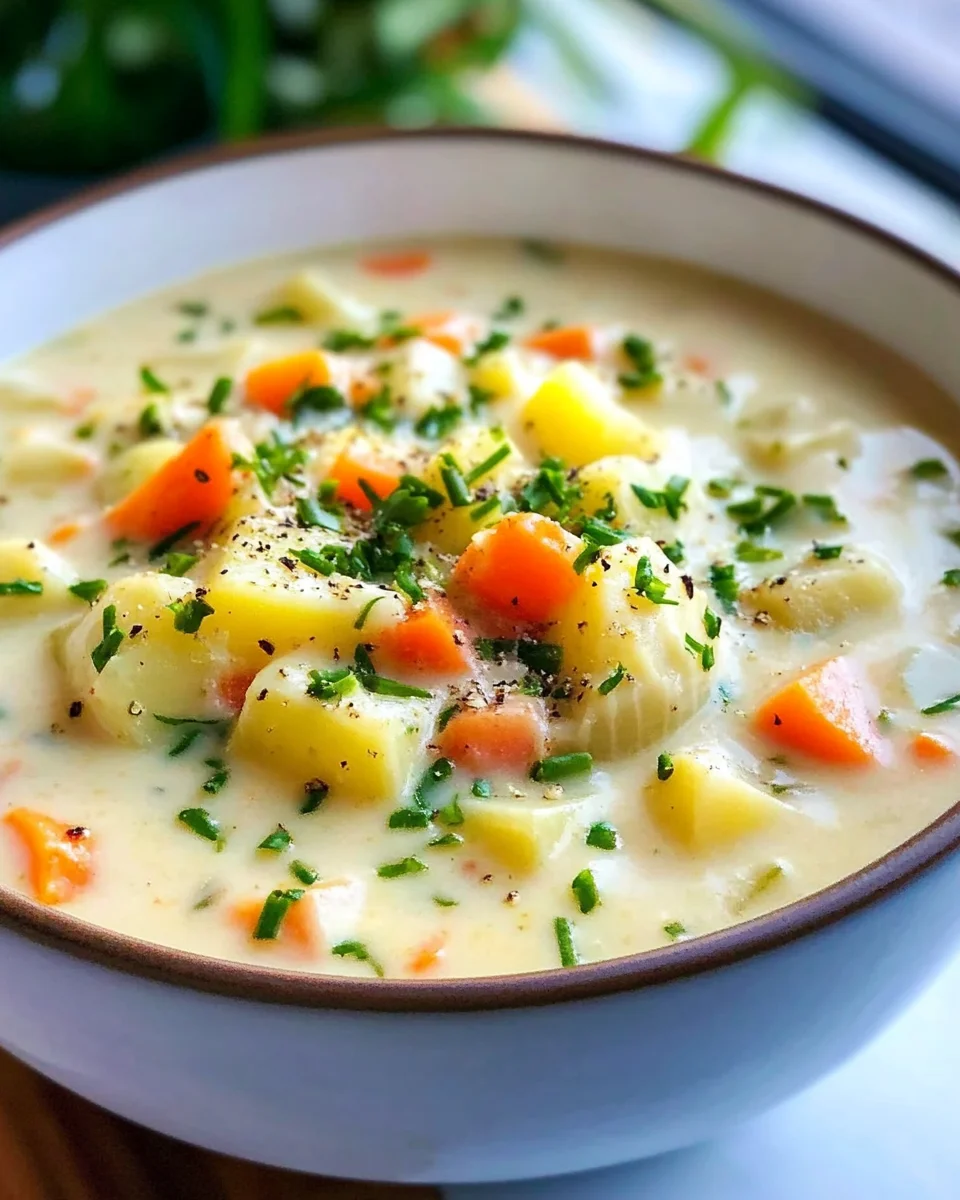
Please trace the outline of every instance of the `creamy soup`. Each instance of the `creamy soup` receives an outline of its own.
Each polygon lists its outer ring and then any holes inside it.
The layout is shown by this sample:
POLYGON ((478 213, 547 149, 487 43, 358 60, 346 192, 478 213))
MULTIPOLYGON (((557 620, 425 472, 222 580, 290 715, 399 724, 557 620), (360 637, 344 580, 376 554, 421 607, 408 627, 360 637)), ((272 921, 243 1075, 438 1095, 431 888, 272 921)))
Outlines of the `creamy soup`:
POLYGON ((6 367, 0 385, 2 500, 0 507, 0 881, 95 924, 208 955, 321 973, 421 977, 523 972, 630 954, 749 919, 828 885, 894 847, 954 803, 960 735, 960 516, 956 463, 943 443, 955 410, 926 378, 872 343, 770 295, 678 265, 540 244, 467 241, 324 251, 230 269, 118 310, 6 367))

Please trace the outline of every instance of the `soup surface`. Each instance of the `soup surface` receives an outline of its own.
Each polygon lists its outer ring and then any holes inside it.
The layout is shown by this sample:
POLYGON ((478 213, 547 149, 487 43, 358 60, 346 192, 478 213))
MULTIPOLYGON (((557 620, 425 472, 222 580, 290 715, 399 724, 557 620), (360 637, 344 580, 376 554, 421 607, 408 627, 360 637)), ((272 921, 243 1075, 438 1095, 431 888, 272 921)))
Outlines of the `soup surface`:
POLYGON ((960 735, 960 512, 957 465, 940 440, 954 420, 951 402, 916 371, 855 334, 768 295, 682 266, 545 245, 462 241, 360 250, 348 247, 234 268, 118 310, 6 367, 0 385, 2 500, 0 507, 0 881, 101 926, 210 955, 309 971, 419 977, 522 972, 624 955, 749 919, 829 884, 896 846, 954 803, 960 735))

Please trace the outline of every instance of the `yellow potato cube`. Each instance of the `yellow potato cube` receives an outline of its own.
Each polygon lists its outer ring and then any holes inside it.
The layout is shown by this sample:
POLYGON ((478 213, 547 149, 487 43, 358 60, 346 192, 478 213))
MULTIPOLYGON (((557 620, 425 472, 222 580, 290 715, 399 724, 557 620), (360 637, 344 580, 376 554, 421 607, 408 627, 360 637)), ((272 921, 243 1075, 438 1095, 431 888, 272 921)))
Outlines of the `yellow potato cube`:
POLYGON ((327 784, 333 793, 368 802, 398 802, 421 767, 426 744, 434 729, 438 701, 415 698, 400 698, 369 693, 353 680, 352 690, 331 700, 321 700, 307 693, 311 669, 328 669, 332 660, 323 656, 306 660, 295 654, 270 664, 257 674, 249 691, 230 745, 232 752, 251 758, 291 780, 303 783, 317 778, 327 784))
POLYGON ((417 532, 446 553, 459 554, 477 532, 497 523, 503 515, 499 505, 476 519, 474 515, 483 503, 499 489, 509 487, 517 477, 524 464, 524 459, 514 443, 500 431, 487 428, 471 430, 448 442, 427 464, 422 476, 427 484, 446 496, 442 473, 444 454, 451 454, 465 477, 506 447, 507 453, 497 463, 469 482, 472 489, 479 494, 476 503, 456 508, 446 501, 433 511, 417 532))
POLYGON ((658 436, 633 414, 616 402, 609 388, 599 378, 578 362, 565 362, 554 368, 526 403, 521 414, 521 426, 525 435, 542 455, 559 457, 569 464, 581 466, 608 455, 627 454, 649 460, 657 455, 659 444, 658 436))
POLYGON ((50 491, 91 475, 98 464, 97 456, 79 444, 68 441, 57 434, 40 428, 31 428, 21 431, 9 439, 3 450, 3 468, 5 477, 9 482, 46 491, 50 491))
POLYGON ((775 822, 791 810, 770 795, 737 777, 731 764, 717 752, 696 750, 673 756, 673 772, 666 781, 655 777, 645 789, 647 807, 651 817, 662 833, 684 849, 700 853, 722 848, 775 822))
POLYGON ((182 443, 173 439, 154 438, 130 446, 108 462, 101 473, 97 483, 97 491, 100 498, 107 505, 116 504, 146 480, 183 449, 182 443))
POLYGON ((194 594, 196 585, 188 579, 150 573, 132 575, 111 585, 99 600, 62 638, 58 654, 64 670, 69 699, 83 701, 82 720, 92 720, 106 733, 119 739, 143 745, 170 741, 171 728, 155 719, 155 714, 177 718, 216 719, 227 716, 218 695, 217 682, 228 666, 221 648, 213 641, 179 631, 174 626, 175 615, 167 606, 194 594), (93 654, 104 638, 104 613, 111 605, 115 610, 115 624, 124 635, 116 650, 99 672, 93 654))
POLYGON ((204 562, 208 602, 216 611, 203 623, 203 637, 223 637, 235 657, 254 668, 264 665, 273 654, 286 654, 299 647, 351 660, 356 643, 365 638, 374 640, 379 630, 402 619, 407 607, 395 591, 338 574, 323 576, 303 565, 291 552, 311 547, 315 549, 338 541, 337 536, 299 528, 289 515, 242 516, 220 539, 204 562), (356 619, 374 597, 378 600, 365 621, 362 636, 355 628, 356 619))
POLYGON ((275 299, 278 304, 292 306, 302 313, 308 321, 334 324, 365 334, 373 333, 377 325, 377 309, 357 300, 320 272, 313 270, 306 270, 295 275, 278 289, 275 299))
POLYGON ((474 386, 489 394, 494 401, 509 398, 527 398, 535 385, 535 377, 514 347, 507 348, 480 356, 479 360, 470 370, 469 379, 474 386))
POLYGON ((462 832, 467 845, 475 846, 514 874, 529 874, 541 867, 568 844, 575 833, 586 828, 589 801, 580 800, 567 803, 535 800, 480 800, 469 799, 460 801, 464 817, 462 832))
POLYGON ((0 584, 21 581, 41 584, 43 590, 38 594, 19 595, 15 594, 0 595, 0 617, 22 617, 54 608, 78 604, 78 600, 68 592, 68 588, 78 580, 77 574, 64 559, 40 541, 23 539, 0 539, 0 584))

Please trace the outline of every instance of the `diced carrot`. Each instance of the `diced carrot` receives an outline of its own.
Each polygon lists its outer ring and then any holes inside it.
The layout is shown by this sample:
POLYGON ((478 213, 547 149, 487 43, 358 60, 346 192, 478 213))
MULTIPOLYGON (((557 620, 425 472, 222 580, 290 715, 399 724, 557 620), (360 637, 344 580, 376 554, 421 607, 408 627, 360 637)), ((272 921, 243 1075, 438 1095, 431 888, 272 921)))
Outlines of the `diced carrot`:
POLYGON ((712 374, 712 365, 710 361, 706 356, 695 353, 685 355, 681 363, 682 367, 693 374, 708 377, 712 374))
POLYGON ((79 535, 83 528, 82 522, 74 521, 69 521, 54 527, 48 535, 47 540, 50 545, 62 545, 72 541, 75 537, 79 535))
POLYGON ((369 273, 390 277, 403 277, 421 273, 429 267, 432 261, 432 256, 428 251, 410 250, 369 256, 360 261, 361 268, 369 273))
POLYGON ((592 360, 595 356, 594 330, 588 326, 566 326, 539 331, 529 336, 524 343, 527 347, 550 355, 556 358, 592 360))
POLYGON ((957 759, 957 751, 944 739, 931 733, 921 732, 914 737, 910 745, 913 756, 921 762, 935 762, 946 763, 957 759))
POLYGON ((447 936, 444 932, 439 932, 428 939, 414 950, 407 965, 410 973, 417 974, 424 974, 437 966, 444 956, 447 936))
POLYGON ((546 742, 546 719, 542 702, 532 697, 512 697, 502 703, 479 709, 463 708, 452 717, 437 738, 440 753, 466 769, 479 773, 490 771, 522 772, 543 756, 546 742))
POLYGON ((246 376, 245 385, 246 401, 281 416, 290 401, 301 389, 329 384, 331 379, 329 363, 322 351, 313 349, 265 362, 251 369, 246 376))
POLYGON ((396 463, 383 458, 371 450, 353 443, 342 449, 328 476, 337 483, 337 496, 361 510, 368 511, 372 508, 370 501, 359 485, 362 478, 380 499, 390 495, 399 485, 401 473, 396 463))
POLYGON ((558 523, 537 513, 511 513, 491 529, 475 535, 455 566, 453 580, 482 606, 518 622, 545 622, 553 618, 583 583, 574 569, 575 551, 568 542, 565 532, 558 523))
POLYGON ((411 318, 406 324, 419 330, 422 337, 456 357, 462 357, 469 343, 475 342, 479 334, 479 324, 474 318, 454 311, 439 311, 419 315, 411 318))
MULTIPOLYGON (((273 939, 256 941, 256 945, 269 947, 277 945, 295 951, 304 958, 315 959, 323 950, 325 941, 317 907, 312 892, 308 890, 301 899, 290 904, 284 916, 277 937, 273 939)), ((240 900, 232 906, 231 915, 236 924, 252 939, 266 899, 266 895, 240 900)))
POLYGON ((3 819, 17 834, 27 854, 31 881, 36 899, 43 903, 53 905, 65 902, 91 881, 93 870, 92 840, 89 830, 81 826, 70 826, 56 821, 44 814, 25 808, 10 810, 3 819))
POLYGON ((465 634, 459 629, 451 613, 440 602, 432 601, 412 608, 402 621, 383 630, 378 639, 376 655, 393 669, 405 672, 447 678, 462 677, 473 669, 473 660, 465 634))
POLYGON ((247 692, 257 672, 250 670, 238 670, 222 675, 217 682, 217 692, 220 699, 226 708, 233 713, 239 713, 243 706, 247 692))
POLYGON ((885 758, 884 745, 875 723, 876 703, 872 702, 867 683, 857 665, 847 658, 840 657, 825 662, 795 680, 766 700, 756 712, 753 723, 757 731, 781 745, 829 763, 853 765, 869 765, 885 758))
POLYGON ((126 497, 106 513, 106 523, 119 535, 146 540, 157 539, 191 525, 200 533, 209 528, 224 512, 233 494, 232 452, 220 424, 215 421, 204 425, 173 459, 169 460, 126 497))
POLYGON ((381 392, 383 388, 383 383, 373 376, 362 376, 355 379, 350 386, 350 399, 355 406, 359 406, 370 400, 381 392))

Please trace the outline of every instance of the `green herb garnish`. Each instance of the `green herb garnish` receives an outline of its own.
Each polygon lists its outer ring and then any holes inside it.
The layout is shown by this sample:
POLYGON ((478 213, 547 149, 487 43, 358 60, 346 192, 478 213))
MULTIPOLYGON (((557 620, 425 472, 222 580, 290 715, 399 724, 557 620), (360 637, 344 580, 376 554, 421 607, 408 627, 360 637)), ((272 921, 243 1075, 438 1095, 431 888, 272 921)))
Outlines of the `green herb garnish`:
POLYGON ((219 848, 223 843, 220 824, 205 808, 187 808, 180 811, 177 818, 179 822, 199 837, 217 844, 219 848))
POLYGON ((573 928, 571 923, 567 918, 557 917, 554 921, 554 930, 559 952, 560 962, 563 967, 573 967, 579 964, 581 960, 574 943, 573 936, 573 928))
POLYGON ((664 923, 662 927, 664 934, 672 941, 676 941, 685 936, 687 932, 685 927, 682 923, 675 921, 664 923))
POLYGON ((657 778, 661 781, 667 781, 672 775, 675 769, 672 756, 665 752, 658 754, 657 765, 657 778))
POLYGON ((270 892, 265 901, 252 935, 255 940, 273 940, 277 938, 284 919, 291 905, 301 900, 304 894, 303 889, 294 888, 285 890, 277 889, 270 892))
POLYGON ((307 695, 325 702, 338 701, 343 697, 351 693, 357 686, 357 676, 350 667, 342 667, 323 670, 309 670, 308 675, 309 681, 306 690, 307 695))
POLYGON ((832 523, 841 524, 847 524, 847 518, 838 510, 835 499, 828 494, 809 494, 802 494, 801 498, 804 505, 815 510, 822 520, 832 523))
POLYGON ((382 878, 390 879, 423 872, 428 869, 427 864, 415 856, 409 856, 395 862, 383 864, 377 868, 377 875, 382 878))
POLYGON ((167 535, 148 549, 148 557, 150 561, 155 561, 165 556, 181 541, 200 527, 200 522, 195 521, 188 523, 167 535))
POLYGON ((370 953, 367 947, 361 942, 354 940, 347 940, 339 943, 332 948, 331 953, 340 957, 352 957, 369 965, 379 979, 385 975, 382 966, 370 953))
POLYGON ((161 569, 161 573, 176 577, 183 577, 199 560, 199 555, 175 552, 168 556, 167 560, 161 569))
POLYGON ((960 569, 954 568, 945 571, 941 581, 943 585, 950 587, 960 587, 960 569))
POLYGON ((463 409, 455 404, 448 404, 441 407, 435 406, 427 410, 414 424, 414 431, 420 436, 430 440, 439 440, 449 436, 463 418, 463 409))
POLYGON ((828 545, 814 542, 812 552, 814 557, 820 560, 830 560, 839 558, 843 550, 843 546, 838 544, 832 545, 828 545))
POLYGON ((488 474, 501 462, 511 455, 510 445, 504 442, 485 459, 470 470, 465 477, 466 484, 471 486, 480 480, 483 476, 488 474))
POLYGON ((305 317, 301 310, 291 305, 279 305, 259 311, 253 318, 256 325, 297 324, 303 324, 305 317))
POLYGON ((530 777, 537 782, 551 783, 590 772, 593 764, 592 754, 586 752, 573 752, 547 757, 535 763, 530 772, 530 777))
POLYGON ((444 454, 441 459, 441 476, 450 504, 455 507, 464 507, 473 503, 473 498, 465 479, 452 455, 444 454))
POLYGON ((363 350, 372 349, 376 343, 376 339, 352 330, 331 330, 326 333, 323 339, 323 347, 335 353, 341 353, 353 350, 363 350))
POLYGON ((375 605, 385 598, 384 596, 376 596, 366 603, 354 623, 354 630, 362 630, 370 613, 375 605))
POLYGON ((43 593, 43 583, 39 581, 17 578, 13 580, 0 582, 0 596, 10 596, 39 595, 43 593))
POLYGON ((585 868, 576 875, 571 884, 571 888, 581 913, 587 914, 600 904, 600 896, 593 873, 589 868, 585 868))
POLYGON ((469 366, 476 365, 483 356, 501 349, 508 345, 511 339, 510 335, 504 331, 494 330, 487 337, 476 343, 471 354, 464 359, 465 364, 469 366))
POLYGON ((202 789, 206 794, 216 795, 225 787, 229 779, 229 771, 223 760, 216 758, 205 759, 205 765, 211 769, 213 773, 202 785, 202 789))
POLYGON ((290 400, 288 407, 290 418, 297 425, 308 412, 324 414, 341 410, 348 406, 342 393, 336 388, 330 385, 317 385, 305 387, 297 391, 290 400))
POLYGON ((156 374, 151 370, 149 366, 144 365, 140 369, 139 375, 143 389, 148 392, 158 394, 164 394, 170 391, 169 386, 158 378, 156 374))
POLYGON ((678 606, 679 601, 667 598, 668 586, 664 580, 655 575, 649 556, 643 555, 638 560, 634 580, 634 587, 639 594, 654 604, 678 606))
POLYGON ((709 671, 715 664, 715 651, 712 645, 699 642, 688 633, 684 638, 686 650, 700 659, 701 666, 704 671, 709 671))
POLYGON ((618 381, 622 387, 633 390, 640 389, 662 382, 662 375, 657 369, 655 348, 651 342, 631 333, 622 340, 621 349, 630 362, 632 369, 620 375, 618 381))
POLYGON ((660 547, 664 555, 675 565, 682 565, 685 557, 684 544, 678 539, 673 542, 664 544, 660 547))
POLYGON ((308 815, 314 813, 321 807, 329 792, 329 785, 320 779, 313 779, 304 784, 304 791, 305 797, 300 806, 299 811, 301 815, 308 815))
POLYGON ((257 850, 274 853, 279 853, 288 849, 292 843, 292 836, 284 826, 278 824, 275 830, 264 838, 257 846, 257 850))
POLYGON ((739 585, 736 575, 736 569, 734 564, 713 563, 709 569, 710 583, 718 599, 727 611, 732 611, 735 607, 739 592, 739 585))
POLYGON ((455 907, 459 905, 459 901, 451 898, 439 895, 434 895, 432 898, 434 904, 440 907, 446 908, 451 907, 455 907))
POLYGON ((742 540, 736 546, 734 552, 735 556, 739 561, 749 563, 760 563, 778 560, 783 557, 782 551, 772 547, 762 546, 747 540, 742 540))
POLYGON ((116 605, 109 605, 104 608, 102 616, 102 641, 91 651, 91 660, 98 674, 102 672, 109 661, 117 652, 125 637, 124 633, 116 625, 116 605))
POLYGON ((949 469, 941 459, 929 458, 916 461, 909 469, 910 475, 919 480, 934 480, 943 478, 949 475, 949 469))
POLYGON ((592 824, 586 836, 586 844, 592 847, 608 851, 616 850, 620 844, 619 834, 615 827, 608 821, 602 821, 592 824))
POLYGON ((84 580, 72 585, 68 589, 71 594, 91 605, 95 604, 107 587, 107 581, 100 579, 84 580))
POLYGON ((161 415, 159 407, 156 402, 150 402, 142 410, 139 415, 137 424, 140 437, 146 439, 157 436, 162 436, 165 432, 165 427, 161 415))
POLYGON ((462 845, 464 840, 462 836, 453 832, 449 832, 431 839, 427 844, 428 847, 439 848, 450 847, 462 845))
POLYGON ((230 377, 222 376, 217 378, 212 387, 207 400, 207 409, 213 415, 217 415, 223 412, 233 386, 233 381, 230 377))
POLYGON ((292 875, 300 882, 307 886, 311 885, 316 882, 320 877, 318 871, 301 860, 295 859, 289 863, 289 869, 292 875))
POLYGON ((614 670, 599 684, 598 689, 599 694, 606 696, 611 692, 623 681, 626 676, 626 670, 622 663, 618 663, 614 670))
POLYGON ((525 310, 525 303, 521 297, 517 295, 509 295, 502 303, 492 316, 493 321, 499 321, 508 320, 519 316, 523 314, 525 310))
POLYGON ((920 710, 922 715, 935 715, 955 709, 960 703, 960 694, 945 699, 926 708, 920 710))
POLYGON ((490 781, 486 779, 478 778, 473 781, 471 788, 472 793, 476 798, 487 799, 492 795, 492 785, 490 781))
POLYGON ((387 826, 391 829, 421 829, 429 826, 433 817, 430 811, 414 807, 403 807, 392 812, 388 817, 387 826))
POLYGON ((184 600, 177 600, 166 606, 174 615, 174 627, 177 631, 187 634, 197 634, 203 621, 216 611, 198 595, 184 600))

